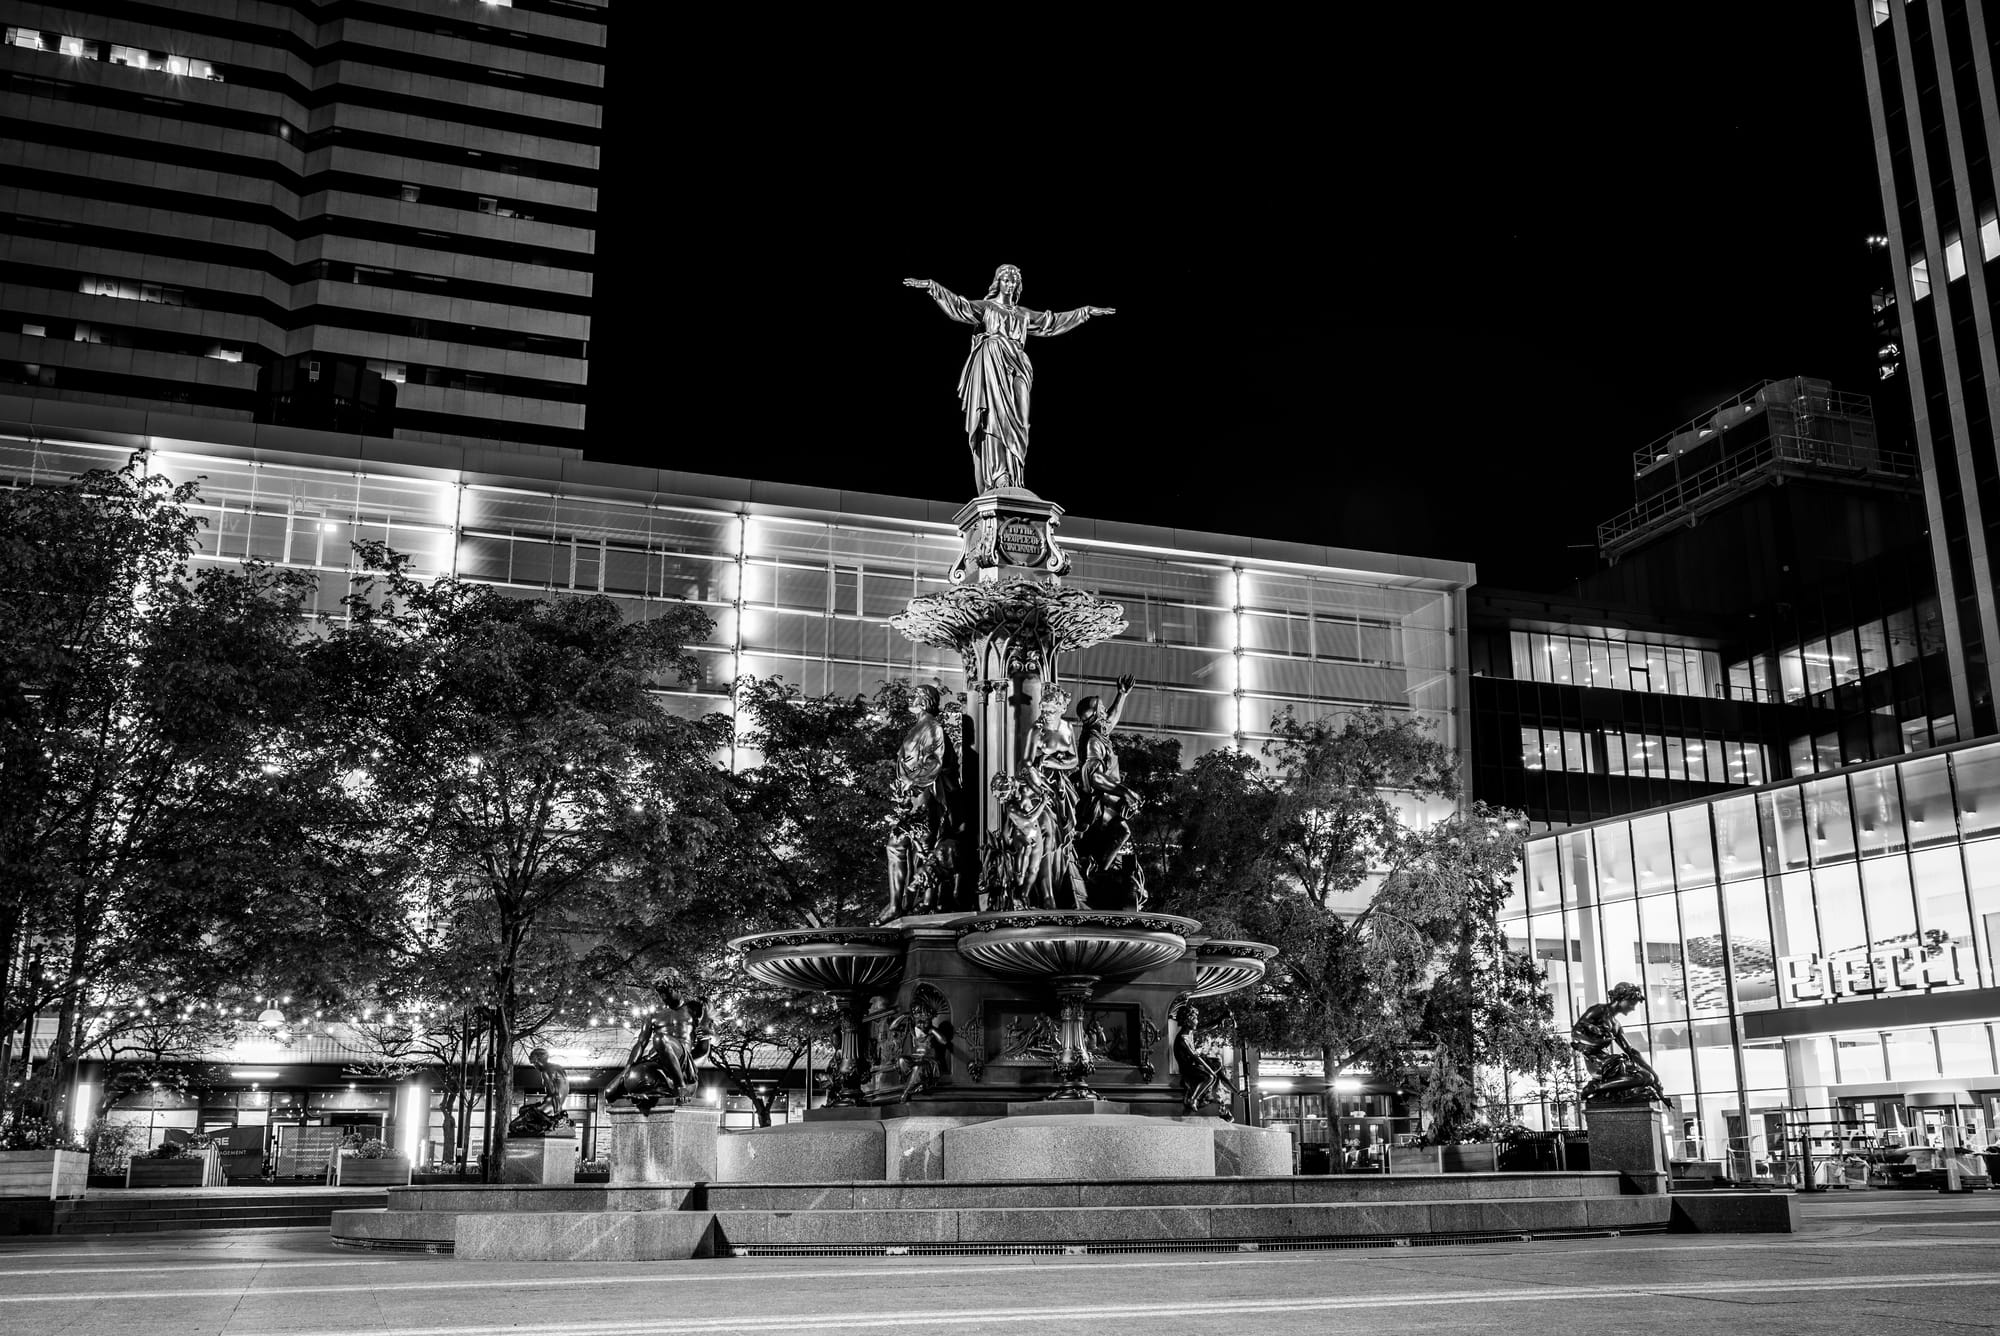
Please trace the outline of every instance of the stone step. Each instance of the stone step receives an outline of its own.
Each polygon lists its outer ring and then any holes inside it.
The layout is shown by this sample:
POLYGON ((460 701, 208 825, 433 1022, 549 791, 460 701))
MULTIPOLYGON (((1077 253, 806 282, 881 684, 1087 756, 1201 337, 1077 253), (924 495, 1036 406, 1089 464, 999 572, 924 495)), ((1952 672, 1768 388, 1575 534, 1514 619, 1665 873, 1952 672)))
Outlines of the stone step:
POLYGON ((797 1184, 711 1183, 691 1194, 690 1206, 718 1210, 749 1209, 805 1211, 866 1209, 887 1210, 959 1208, 970 1205, 998 1208, 1047 1208, 1169 1205, 1263 1205, 1429 1201, 1611 1198, 1621 1195, 1620 1176, 1614 1172, 1423 1175, 1299 1176, 1264 1178, 1216 1178, 1128 1179, 1069 1182, 1025 1181, 965 1182, 951 1181, 797 1184))
POLYGON ((1656 1231, 1668 1228, 1674 1206, 1669 1196, 1577 1196, 1568 1197, 1439 1199, 1423 1201, 1000 1207, 965 1205, 947 1208, 449 1212, 434 1210, 338 1211, 332 1222, 333 1242, 345 1247, 454 1252, 468 1260, 662 1260, 736 1254, 949 1251, 973 1252, 1086 1246, 1110 1248, 1296 1246, 1324 1243, 1512 1237, 1602 1231, 1656 1231))
POLYGON ((700 1186, 688 1183, 636 1186, 512 1184, 397 1187, 388 1190, 386 1205, 392 1210, 487 1213, 509 1211, 587 1212, 683 1209, 700 1186))
POLYGON ((241 1195, 108 1196, 54 1203, 50 1232, 61 1234, 105 1234, 144 1233, 201 1229, 328 1227, 336 1210, 343 1208, 370 1208, 387 1201, 384 1193, 355 1193, 307 1195, 250 1193, 241 1195))
POLYGON ((1513 1235, 1606 1230, 1665 1230, 1672 1212, 1669 1197, 1642 1196, 1242 1205, 1193 1205, 905 1210, 716 1210, 716 1253, 987 1246, 1008 1247, 1041 1244, 1120 1244, 1233 1242, 1513 1235))

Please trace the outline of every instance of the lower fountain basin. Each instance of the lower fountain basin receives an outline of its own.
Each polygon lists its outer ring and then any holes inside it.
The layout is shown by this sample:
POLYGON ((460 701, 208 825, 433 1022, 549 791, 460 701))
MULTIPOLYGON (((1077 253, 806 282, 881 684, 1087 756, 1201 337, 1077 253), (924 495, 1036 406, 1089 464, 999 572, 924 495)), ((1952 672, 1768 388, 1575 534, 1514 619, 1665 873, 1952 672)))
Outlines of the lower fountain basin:
POLYGON ((832 927, 771 932, 736 938, 729 945, 746 952, 745 971, 761 982, 801 991, 858 994, 877 991, 894 982, 903 972, 904 943, 901 933, 894 929, 832 927))

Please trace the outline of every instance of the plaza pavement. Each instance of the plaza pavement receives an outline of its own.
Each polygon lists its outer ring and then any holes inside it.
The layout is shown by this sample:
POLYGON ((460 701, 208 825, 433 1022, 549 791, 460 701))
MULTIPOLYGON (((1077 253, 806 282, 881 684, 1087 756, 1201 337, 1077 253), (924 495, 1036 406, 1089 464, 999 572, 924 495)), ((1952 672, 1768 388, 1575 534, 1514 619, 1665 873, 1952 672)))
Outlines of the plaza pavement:
POLYGON ((2000 1330, 2000 1192, 1946 1197, 1917 1193, 1836 1193, 1803 1198, 1804 1232, 1790 1236, 1650 1236, 1500 1244, 1249 1254, 1135 1254, 1058 1257, 756 1258, 646 1264, 468 1263, 445 1257, 360 1254, 333 1249, 324 1229, 0 1239, 0 1333, 42 1336, 263 1336, 483 1336, 541 1332, 593 1336, 693 1333, 1033 1333, 1055 1330, 1173 1336, 1297 1333, 1662 1333, 1801 1334, 1957 1333, 2000 1330))

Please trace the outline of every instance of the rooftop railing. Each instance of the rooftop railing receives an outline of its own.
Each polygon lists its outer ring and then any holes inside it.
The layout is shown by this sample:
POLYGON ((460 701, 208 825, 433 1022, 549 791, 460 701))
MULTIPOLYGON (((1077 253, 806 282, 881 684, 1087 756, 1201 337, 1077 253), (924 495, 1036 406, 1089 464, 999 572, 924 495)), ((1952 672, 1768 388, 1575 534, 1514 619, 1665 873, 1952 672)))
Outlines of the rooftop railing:
POLYGON ((1612 561, 1667 527, 1690 522, 1750 490, 1783 477, 1839 477, 1879 485, 1906 487, 1919 473, 1916 455, 1881 449, 1872 443, 1840 442, 1805 433, 1815 424, 1808 420, 1782 421, 1793 414, 1773 414, 1771 437, 1751 448, 1731 453, 1647 497, 1626 512, 1597 526, 1597 542, 1601 554, 1612 561))

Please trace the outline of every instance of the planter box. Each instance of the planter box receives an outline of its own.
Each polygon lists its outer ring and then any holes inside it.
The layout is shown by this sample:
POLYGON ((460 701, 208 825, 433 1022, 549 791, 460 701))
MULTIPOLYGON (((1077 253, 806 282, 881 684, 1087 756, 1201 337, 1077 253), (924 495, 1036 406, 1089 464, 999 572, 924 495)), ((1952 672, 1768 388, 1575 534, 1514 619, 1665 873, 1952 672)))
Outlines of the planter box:
POLYGON ((38 1150, 0 1152, 0 1197, 27 1197, 48 1199, 84 1196, 89 1170, 89 1155, 82 1151, 46 1149, 38 1150))
POLYGON ((1442 1168, 1446 1172, 1498 1172, 1501 1148, 1498 1143, 1461 1143, 1441 1147, 1442 1168))
POLYGON ((196 1157, 157 1158, 135 1157, 130 1161, 125 1185, 129 1188, 196 1187, 204 1185, 206 1166, 203 1159, 196 1157))
POLYGON ((1390 1152, 1389 1172, 1396 1174, 1436 1174, 1443 1171, 1438 1147, 1391 1147, 1390 1152))
POLYGON ((411 1183, 412 1161, 407 1155, 395 1154, 372 1159, 349 1155, 338 1155, 334 1161, 333 1183, 338 1186, 407 1186, 411 1183))

